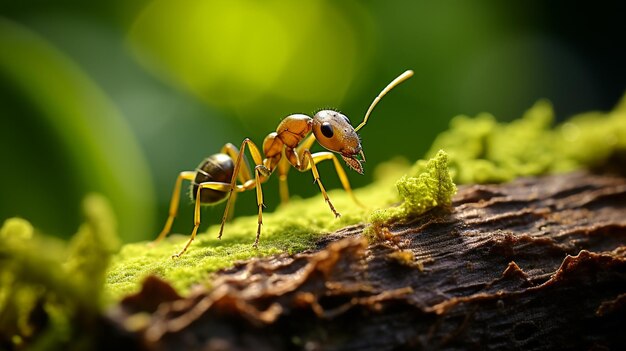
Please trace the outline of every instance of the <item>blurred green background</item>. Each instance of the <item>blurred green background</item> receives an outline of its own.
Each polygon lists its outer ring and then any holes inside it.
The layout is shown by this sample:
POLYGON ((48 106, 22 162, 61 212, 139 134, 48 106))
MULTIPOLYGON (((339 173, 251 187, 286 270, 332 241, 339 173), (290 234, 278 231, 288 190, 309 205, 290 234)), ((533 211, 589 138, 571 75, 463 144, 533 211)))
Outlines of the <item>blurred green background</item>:
MULTIPOLYGON (((43 232, 64 238, 74 233, 79 221, 79 202, 88 191, 102 192, 112 201, 125 242, 154 238, 165 220, 170 194, 178 171, 193 169, 201 160, 229 141, 237 145, 247 136, 260 146, 265 135, 274 130, 281 119, 292 112, 312 114, 322 108, 337 108, 358 124, 372 99, 393 78, 409 67, 416 75, 384 99, 360 134, 368 161, 364 177, 349 171, 350 182, 357 188, 370 182, 375 165, 397 155, 418 160, 453 115, 492 112, 501 120, 514 119, 541 97, 553 101, 559 119, 584 110, 608 110, 617 102, 626 87, 624 1, 614 1, 580 4, 563 1, 335 1, 311 0, 295 1, 131 0, 87 1, 1 0, 0 9, 0 220, 17 215, 28 219, 43 232)), ((306 197, 318 193, 310 175, 291 171, 290 188, 292 195, 306 197)), ((192 224, 191 203, 185 199, 173 231, 188 233, 192 224)), ((255 213, 255 193, 239 195, 236 211, 238 215, 255 213)), ((271 179, 263 188, 269 211, 278 205, 277 180, 271 179)), ((341 187, 330 165, 321 165, 321 173, 327 188, 341 187)), ((204 211, 203 226, 220 220, 222 205, 204 211)))

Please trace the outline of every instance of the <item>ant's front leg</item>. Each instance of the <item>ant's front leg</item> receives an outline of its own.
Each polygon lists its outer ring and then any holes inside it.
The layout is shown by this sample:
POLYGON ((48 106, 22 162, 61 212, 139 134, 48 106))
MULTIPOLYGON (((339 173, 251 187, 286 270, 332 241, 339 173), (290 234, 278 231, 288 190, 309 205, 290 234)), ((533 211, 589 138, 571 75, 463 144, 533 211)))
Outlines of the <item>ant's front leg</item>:
POLYGON ((357 205, 363 208, 368 208, 364 204, 360 202, 356 196, 355 196, 350 184, 349 180, 337 157, 334 153, 325 151, 323 152, 318 152, 311 155, 311 157, 314 161, 315 166, 320 162, 326 160, 332 160, 336 172, 346 193, 348 194, 357 205))
POLYGON ((321 181, 320 176, 318 170, 316 166, 316 161, 309 150, 305 149, 302 156, 301 167, 300 171, 304 172, 310 168, 313 174, 314 178, 314 182, 317 183, 324 198, 336 218, 341 216, 339 212, 336 211, 326 192, 326 191, 321 181))

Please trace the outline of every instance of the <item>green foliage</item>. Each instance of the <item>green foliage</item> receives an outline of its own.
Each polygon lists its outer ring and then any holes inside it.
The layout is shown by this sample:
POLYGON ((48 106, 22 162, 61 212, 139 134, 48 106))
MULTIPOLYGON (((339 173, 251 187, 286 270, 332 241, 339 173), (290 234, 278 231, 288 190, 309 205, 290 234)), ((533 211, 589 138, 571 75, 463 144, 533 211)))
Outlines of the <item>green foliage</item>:
POLYGON ((113 103, 91 79, 69 58, 33 31, 17 23, 0 17, 0 47, 11 49, 0 50, 0 79, 6 79, 19 88, 19 97, 27 100, 26 104, 38 113, 30 115, 8 113, 1 118, 9 123, 0 126, 0 140, 5 143, 0 151, 0 160, 20 170, 0 175, 2 195, 13 200, 0 205, 0 213, 37 213, 38 223, 44 222, 53 227, 65 227, 74 205, 89 191, 101 192, 109 199, 119 219, 121 229, 131 239, 150 228, 154 212, 154 192, 150 173, 137 141, 126 121, 113 103), (45 172, 45 182, 41 176, 31 177, 25 184, 25 174, 39 175, 45 172), (34 147, 44 139, 49 143, 34 147), (63 225, 50 225, 56 222, 64 222, 63 225), (26 130, 29 134, 19 135, 26 130))
POLYGON ((457 190, 448 169, 448 154, 441 149, 433 158, 427 161, 421 160, 416 163, 408 174, 401 177, 396 183, 397 190, 402 200, 401 204, 398 206, 376 210, 370 215, 368 220, 371 225, 367 230, 366 234, 371 235, 375 232, 380 233, 384 225, 396 222, 422 214, 438 206, 449 206, 451 203, 451 199, 457 190))
POLYGON ((83 205, 86 219, 69 246, 37 233, 27 221, 19 218, 7 219, 0 230, 0 239, 3 244, 0 248, 0 345, 13 345, 9 348, 20 348, 28 344, 29 349, 42 350, 60 349, 71 350, 82 350, 93 339, 94 325, 100 312, 102 285, 111 254, 117 247, 115 224, 108 203, 99 195, 89 195, 83 205))
POLYGON ((490 114, 482 114, 473 119, 463 115, 456 117, 451 121, 449 130, 440 134, 434 142, 428 155, 434 155, 438 150, 443 149, 450 154, 450 166, 454 181, 462 184, 481 183, 494 183, 508 181, 519 177, 569 171, 585 167, 590 168, 605 164, 612 156, 626 151, 626 112, 622 107, 608 113, 593 112, 573 117, 566 122, 553 128, 554 113, 550 104, 546 101, 539 101, 518 120, 508 123, 500 123, 490 114))

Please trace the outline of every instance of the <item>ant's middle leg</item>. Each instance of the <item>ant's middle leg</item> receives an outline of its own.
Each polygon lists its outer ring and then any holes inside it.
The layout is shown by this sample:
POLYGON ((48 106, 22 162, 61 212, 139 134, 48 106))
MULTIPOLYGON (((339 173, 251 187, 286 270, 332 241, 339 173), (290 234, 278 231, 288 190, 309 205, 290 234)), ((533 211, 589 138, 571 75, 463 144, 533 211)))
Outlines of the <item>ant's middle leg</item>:
POLYGON ((224 227, 233 199, 232 194, 238 187, 236 183, 240 171, 247 166, 245 162, 244 154, 246 147, 247 147, 255 163, 255 175, 254 180, 250 179, 246 181, 241 187, 243 192, 256 186, 258 211, 258 223, 257 234, 254 246, 258 245, 262 223, 262 208, 264 207, 261 183, 264 182, 271 173, 263 164, 263 160, 260 152, 258 148, 250 139, 246 138, 242 143, 241 147, 236 157, 233 175, 231 181, 230 187, 228 190, 229 194, 218 237, 218 240, 222 236, 224 227))
POLYGON ((192 231, 191 235, 189 239, 182 250, 176 254, 172 255, 172 258, 177 258, 184 254, 189 246, 195 238, 201 221, 201 211, 200 213, 201 205, 201 191, 204 189, 210 189, 222 192, 227 192, 230 188, 230 183, 214 182, 205 182, 199 184, 196 192, 194 212, 194 227, 192 231))
MULTIPOLYGON (((224 192, 228 192, 230 189, 230 183, 212 182, 199 183, 196 197, 194 211, 194 227, 192 231, 191 235, 189 239, 182 250, 176 254, 172 255, 172 258, 177 258, 184 254, 188 248, 195 238, 201 222, 201 198, 200 194, 203 189, 210 189, 219 191, 224 192)), ((256 185, 255 180, 250 180, 242 185, 237 185, 235 194, 238 192, 242 192, 248 190, 252 188, 256 185)), ((233 196, 233 202, 235 197, 233 196)))

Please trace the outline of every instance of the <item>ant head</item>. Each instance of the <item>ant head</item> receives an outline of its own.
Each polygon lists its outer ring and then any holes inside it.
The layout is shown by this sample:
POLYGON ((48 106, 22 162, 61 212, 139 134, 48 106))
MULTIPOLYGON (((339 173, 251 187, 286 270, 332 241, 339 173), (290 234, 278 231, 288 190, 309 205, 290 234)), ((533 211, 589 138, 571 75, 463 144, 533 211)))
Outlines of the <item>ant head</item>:
POLYGON ((349 167, 363 175, 363 168, 361 164, 365 159, 357 132, 352 126, 348 118, 344 115, 336 111, 330 110, 323 110, 316 113, 313 118, 313 132, 317 141, 325 148, 329 150, 340 154, 349 167), (360 155, 361 159, 356 158, 360 155))
POLYGON ((315 138, 322 146, 329 150, 340 154, 349 167, 363 175, 363 168, 361 163, 365 162, 365 158, 357 131, 365 126, 371 113, 382 97, 399 84, 411 77, 415 73, 411 70, 407 70, 395 79, 384 88, 374 100, 368 109, 362 122, 354 129, 346 116, 336 111, 330 110, 324 110, 317 112, 313 118, 312 127, 315 138), (360 155, 360 159, 356 157, 360 155))

